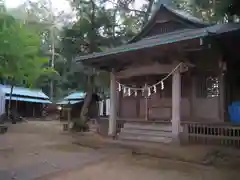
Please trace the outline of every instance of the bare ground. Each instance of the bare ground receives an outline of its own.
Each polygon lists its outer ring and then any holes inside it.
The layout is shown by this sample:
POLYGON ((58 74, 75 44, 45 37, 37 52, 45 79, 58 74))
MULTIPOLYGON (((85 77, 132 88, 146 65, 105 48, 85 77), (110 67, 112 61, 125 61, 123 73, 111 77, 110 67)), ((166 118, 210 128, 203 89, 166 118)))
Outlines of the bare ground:
POLYGON ((180 162, 176 162, 154 158, 146 156, 137 156, 133 157, 124 155, 126 156, 120 156, 116 158, 106 160, 106 161, 87 166, 81 169, 60 173, 56 175, 49 177, 45 177, 40 180, 80 180, 78 179, 87 180, 113 180, 111 179, 120 180, 177 180, 175 179, 182 180, 226 180, 230 179, 234 180, 239 178, 239 174, 237 171, 218 169, 211 167, 207 167, 185 163, 180 162))
POLYGON ((54 121, 50 122, 30 121, 31 122, 13 125, 10 125, 9 130, 6 134, 0 136, 0 179, 7 180, 13 179, 24 180, 30 180, 38 178, 45 175, 55 173, 67 169, 71 169, 77 167, 81 167, 87 164, 99 161, 107 156, 107 154, 99 152, 91 148, 87 148, 72 144, 73 140, 71 136, 62 133, 60 123, 54 121))
MULTIPOLYGON (((238 180, 240 176, 239 166, 217 168, 209 166, 205 166, 152 157, 145 155, 132 154, 132 151, 125 151, 119 155, 119 153, 111 154, 111 148, 106 147, 106 142, 100 138, 82 137, 62 133, 61 124, 56 121, 40 122, 42 121, 30 121, 30 122, 11 126, 8 133, 0 136, 0 179, 8 180, 8 179, 28 180, 32 179, 47 180, 102 180, 147 180, 145 179, 154 180, 220 180, 238 180), (8 175, 7 178, 3 178, 2 172, 8 175), (77 141, 83 146, 72 144, 77 141), (107 155, 103 159, 101 155, 107 155)), ((189 159, 202 159, 206 153, 206 147, 199 146, 187 148, 176 148, 162 145, 161 150, 157 147, 153 151, 145 154, 158 154, 160 157, 179 156, 189 159)))
POLYGON ((22 166, 31 164, 33 162, 44 161, 45 157, 52 156, 50 155, 56 153, 48 150, 48 146, 49 147, 60 144, 65 144, 69 143, 71 138, 65 136, 60 134, 60 129, 57 127, 59 126, 57 122, 43 122, 37 121, 39 122, 33 121, 35 122, 21 123, 23 124, 10 125, 9 130, 6 134, 0 136, 0 169, 11 169, 22 166))

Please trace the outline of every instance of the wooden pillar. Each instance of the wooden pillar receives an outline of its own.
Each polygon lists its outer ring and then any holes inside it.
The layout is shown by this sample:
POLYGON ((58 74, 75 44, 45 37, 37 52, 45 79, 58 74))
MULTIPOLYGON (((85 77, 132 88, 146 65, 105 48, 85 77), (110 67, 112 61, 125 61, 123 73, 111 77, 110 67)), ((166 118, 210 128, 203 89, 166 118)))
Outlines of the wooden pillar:
POLYGON ((181 113, 180 115, 181 92, 181 76, 180 71, 179 69, 175 71, 172 76, 172 131, 173 141, 175 142, 179 142, 180 124, 180 119, 181 113))
POLYGON ((148 98, 146 95, 145 100, 145 121, 148 121, 149 117, 149 111, 148 102, 148 98))
POLYGON ((225 100, 224 102, 225 98, 224 83, 224 74, 221 72, 219 76, 219 115, 221 122, 224 122, 225 116, 225 100))
POLYGON ((33 103, 33 117, 35 117, 35 109, 36 103, 33 103))
POLYGON ((192 73, 191 80, 191 92, 189 96, 190 96, 190 117, 194 119, 195 117, 195 107, 196 91, 196 82, 195 84, 196 79, 194 75, 192 73))
POLYGON ((116 117, 119 117, 119 105, 120 107, 119 101, 120 97, 120 93, 121 92, 117 91, 117 86, 116 88, 116 103, 117 101, 116 106, 116 117))
POLYGON ((99 116, 103 116, 103 108, 104 110, 103 106, 104 108, 104 103, 105 99, 103 100, 98 102, 99 106, 98 111, 99 116))
POLYGON ((139 118, 140 118, 140 97, 139 96, 135 97, 136 99, 136 117, 139 118))
POLYGON ((117 101, 116 84, 116 78, 114 72, 111 72, 110 75, 110 105, 109 122, 108 135, 111 136, 115 136, 116 132, 116 123, 117 111, 116 107, 117 101))
POLYGON ((225 80, 224 71, 226 71, 226 63, 221 60, 223 59, 220 59, 219 64, 219 69, 220 67, 219 74, 219 97, 218 95, 219 99, 219 117, 222 123, 223 122, 225 121, 225 112, 226 110, 224 109, 228 107, 225 104, 225 100, 226 96, 225 91, 225 80))
POLYGON ((123 91, 119 92, 118 101, 119 106, 118 107, 118 112, 117 116, 120 117, 122 116, 122 107, 123 93, 122 92, 123 91))
POLYGON ((18 114, 18 101, 16 99, 16 111, 18 114))
POLYGON ((68 107, 67 110, 67 115, 68 127, 68 131, 71 127, 70 128, 71 120, 71 107, 68 107))
POLYGON ((148 94, 148 87, 146 83, 145 85, 145 89, 144 93, 145 101, 145 121, 148 121, 149 119, 149 110, 148 97, 149 99, 148 94))

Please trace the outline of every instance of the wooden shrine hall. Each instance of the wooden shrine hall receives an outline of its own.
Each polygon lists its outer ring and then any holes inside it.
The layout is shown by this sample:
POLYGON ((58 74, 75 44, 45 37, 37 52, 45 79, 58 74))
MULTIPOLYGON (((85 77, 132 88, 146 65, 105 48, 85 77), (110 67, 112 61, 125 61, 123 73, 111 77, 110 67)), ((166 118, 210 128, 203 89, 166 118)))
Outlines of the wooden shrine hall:
POLYGON ((164 4, 160 4, 149 21, 138 35, 126 44, 109 50, 78 57, 76 61, 100 70, 109 71, 111 76, 110 91, 110 109, 108 135, 115 136, 118 126, 118 121, 124 121, 124 125, 120 129, 119 138, 131 140, 139 140, 155 142, 197 142, 240 145, 240 127, 232 123, 229 118, 228 111, 228 106, 232 101, 237 101, 240 97, 237 93, 240 89, 240 85, 236 80, 237 68, 240 64, 239 60, 240 56, 236 47, 240 46, 240 24, 232 23, 211 25, 213 24, 207 24, 196 18, 184 12, 172 8, 164 4))

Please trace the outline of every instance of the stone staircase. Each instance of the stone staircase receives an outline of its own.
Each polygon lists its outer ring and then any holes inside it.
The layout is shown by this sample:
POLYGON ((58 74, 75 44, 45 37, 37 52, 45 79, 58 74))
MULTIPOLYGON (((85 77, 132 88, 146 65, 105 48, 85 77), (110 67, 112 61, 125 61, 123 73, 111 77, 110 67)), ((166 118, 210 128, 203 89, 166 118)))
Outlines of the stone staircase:
POLYGON ((170 124, 148 123, 149 124, 144 123, 128 122, 127 121, 124 125, 124 128, 122 128, 120 133, 119 134, 118 138, 119 140, 136 141, 144 142, 157 143, 169 143, 172 141, 172 137, 171 126, 170 124))
POLYGON ((91 121, 88 123, 89 127, 89 132, 97 133, 97 129, 98 127, 95 121, 91 121))

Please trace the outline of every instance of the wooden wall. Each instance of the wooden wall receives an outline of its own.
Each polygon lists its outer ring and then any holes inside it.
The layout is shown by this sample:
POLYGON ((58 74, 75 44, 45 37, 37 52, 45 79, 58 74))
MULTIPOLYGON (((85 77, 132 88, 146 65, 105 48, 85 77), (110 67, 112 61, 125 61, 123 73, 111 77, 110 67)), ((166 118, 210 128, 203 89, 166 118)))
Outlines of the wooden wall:
MULTIPOLYGON (((201 83, 192 76, 182 75, 182 91, 181 110, 181 114, 182 120, 191 121, 206 121, 210 122, 223 121, 220 117, 220 100, 219 96, 211 97, 199 97, 197 94, 197 89, 201 87, 201 83)), ((171 92, 171 86, 166 86, 164 92, 168 91, 167 94, 159 90, 156 94, 152 94, 148 99, 148 105, 149 109, 148 114, 150 120, 170 120, 172 112, 171 109, 172 105, 171 92)), ((123 97, 122 93, 120 93, 119 98, 119 105, 118 109, 119 113, 118 113, 120 118, 133 119, 140 119, 144 120, 146 113, 146 99, 140 95, 136 97, 134 95, 128 96, 123 97)), ((171 82, 171 77, 169 81, 171 82)))

